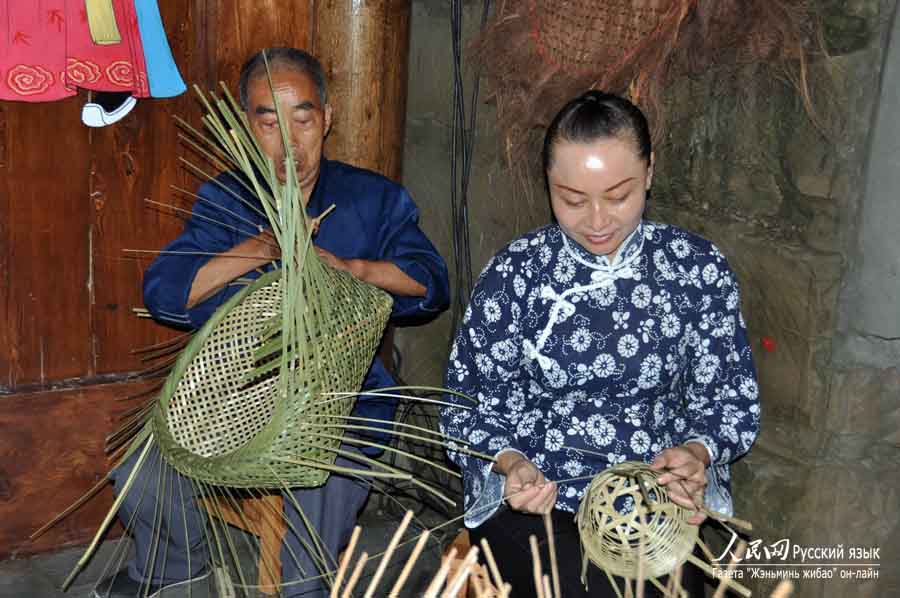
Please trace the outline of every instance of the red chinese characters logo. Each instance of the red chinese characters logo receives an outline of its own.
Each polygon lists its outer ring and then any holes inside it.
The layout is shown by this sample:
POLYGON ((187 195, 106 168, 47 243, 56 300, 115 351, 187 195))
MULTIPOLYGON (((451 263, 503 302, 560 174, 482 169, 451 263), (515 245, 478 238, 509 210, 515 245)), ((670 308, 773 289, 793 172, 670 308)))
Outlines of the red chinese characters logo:
POLYGON ((54 82, 54 77, 52 73, 40 66, 18 65, 12 68, 8 71, 6 81, 9 88, 14 92, 20 95, 27 96, 42 94, 46 92, 54 82))
POLYGON ((114 84, 123 87, 131 87, 134 83, 134 70, 132 66, 128 61, 121 60, 111 63, 106 69, 106 74, 109 80, 114 84))
POLYGON ((88 60, 81 60, 74 58, 68 58, 66 73, 69 82, 76 85, 82 85, 95 82, 101 78, 101 70, 98 65, 88 60))

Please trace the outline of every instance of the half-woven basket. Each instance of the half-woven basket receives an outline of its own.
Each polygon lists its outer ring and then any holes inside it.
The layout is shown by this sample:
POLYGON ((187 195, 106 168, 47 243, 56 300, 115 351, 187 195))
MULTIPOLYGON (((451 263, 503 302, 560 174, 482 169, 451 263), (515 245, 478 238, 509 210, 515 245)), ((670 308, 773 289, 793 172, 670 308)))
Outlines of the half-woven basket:
POLYGON ((576 518, 582 545, 585 568, 588 559, 602 569, 614 575, 629 579, 637 578, 642 566, 644 578, 656 578, 670 574, 687 560, 697 542, 698 526, 687 523, 691 514, 670 500, 666 488, 656 483, 659 473, 642 462, 626 461, 596 475, 582 498, 576 518))
POLYGON ((213 485, 250 488, 315 487, 325 482, 341 442, 343 420, 351 411, 356 399, 335 393, 351 394, 359 390, 379 344, 391 310, 392 298, 386 293, 345 273, 323 265, 322 278, 302 291, 307 299, 316 294, 315 300, 304 301, 308 318, 317 322, 302 354, 307 356, 306 362, 294 358, 291 373, 300 392, 292 396, 281 396, 278 368, 265 375, 254 374, 259 366, 258 351, 280 321, 282 297, 280 268, 265 274, 222 305, 185 348, 166 381, 149 421, 164 458, 180 473, 213 485), (327 306, 328 314, 317 313, 323 306, 327 306))

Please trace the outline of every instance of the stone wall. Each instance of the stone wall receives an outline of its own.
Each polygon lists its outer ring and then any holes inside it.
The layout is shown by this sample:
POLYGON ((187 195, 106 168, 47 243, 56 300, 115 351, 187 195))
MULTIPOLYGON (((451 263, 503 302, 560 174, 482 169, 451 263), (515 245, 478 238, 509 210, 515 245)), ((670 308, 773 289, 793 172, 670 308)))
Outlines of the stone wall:
MULTIPOLYGON (((820 125, 813 125, 792 87, 762 66, 715 70, 672 85, 667 98, 668 126, 664 141, 657 147, 657 169, 648 217, 691 229, 717 242, 739 276, 760 379, 763 408, 763 433, 750 455, 734 468, 737 513, 757 525, 752 537, 766 545, 786 537, 795 546, 843 546, 846 563, 851 546, 879 547, 883 566, 878 582, 799 581, 796 596, 808 597, 900 595, 900 580, 892 558, 897 554, 900 493, 900 376, 896 367, 900 349, 900 204, 896 195, 900 185, 900 36, 895 16, 896 0, 822 0, 832 61, 815 65, 810 76, 820 125)), ((449 1, 414 0, 404 180, 423 209, 423 225, 446 256, 451 255, 449 216, 449 131, 452 76, 449 1)), ((473 259, 476 270, 510 238, 549 220, 539 177, 518 187, 506 171, 489 104, 480 104, 471 188, 473 259)), ((427 328, 400 331, 405 377, 419 383, 439 382, 447 350, 450 318, 446 315, 427 328)), ((477 25, 480 1, 465 7, 469 35, 477 25)), ((744 579, 757 595, 767 595, 774 583, 744 579)))
MULTIPOLYGON (((659 151, 659 169, 650 216, 686 227, 714 240, 729 258, 742 283, 744 306, 759 372, 763 410, 762 435, 749 456, 735 467, 736 508, 757 525, 753 536, 765 546, 783 538, 799 546, 843 546, 845 563, 851 546, 879 547, 883 561, 879 582, 800 581, 797 596, 886 596, 900 593, 900 578, 886 557, 899 549, 897 499, 900 490, 898 428, 900 413, 897 363, 900 316, 897 272, 900 261, 900 206, 896 197, 898 170, 898 86, 900 82, 900 36, 892 35, 895 2, 846 2, 840 13, 832 5, 832 61, 814 67, 812 81, 821 127, 817 128, 807 116, 792 88, 762 67, 717 70, 674 86, 667 101, 671 121, 666 139, 659 151), (855 23, 853 40, 842 39, 847 23, 855 23)), ((765 595, 775 582, 747 582, 765 595)))

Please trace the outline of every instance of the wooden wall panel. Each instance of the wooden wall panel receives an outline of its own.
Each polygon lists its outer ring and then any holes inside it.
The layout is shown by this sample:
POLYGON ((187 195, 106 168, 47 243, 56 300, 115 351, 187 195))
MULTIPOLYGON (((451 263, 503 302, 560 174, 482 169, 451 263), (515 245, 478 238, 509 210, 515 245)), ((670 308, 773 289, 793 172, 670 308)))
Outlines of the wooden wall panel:
POLYGON ((235 94, 239 73, 242 65, 251 54, 266 47, 287 46, 308 49, 311 43, 313 16, 316 11, 316 0, 296 0, 290 3, 283 0, 254 0, 251 11, 243 2, 220 0, 218 10, 212 13, 210 25, 215 33, 215 66, 214 79, 217 91, 219 81, 224 81, 235 94))
POLYGON ((90 365, 89 336, 89 254, 88 235, 90 224, 87 174, 89 166, 88 131, 79 124, 81 102, 77 97, 51 104, 6 103, 5 107, 6 162, 0 171, 6 210, 0 217, 6 222, 6 294, 3 315, 8 341, 0 350, 3 354, 0 384, 7 389, 19 384, 40 383, 83 375, 90 365))
POLYGON ((8 324, 8 305, 12 282, 9 267, 9 222, 10 198, 8 190, 9 172, 9 156, 10 148, 13 142, 9 135, 9 113, 13 105, 9 103, 0 102, 0 390, 11 387, 12 355, 14 332, 8 324))
POLYGON ((107 474, 109 467, 104 451, 104 437, 116 428, 121 414, 133 406, 133 402, 119 400, 139 392, 146 384, 125 383, 70 390, 0 397, 0 498, 0 560, 13 555, 23 555, 83 542, 96 531, 97 526, 112 504, 112 492, 108 489, 32 543, 28 538, 31 534, 72 504, 107 474))
MULTIPOLYGON (((199 117, 193 91, 176 98, 140 100, 132 114, 113 126, 95 130, 91 134, 91 167, 90 171, 92 274, 92 350, 94 374, 108 374, 138 370, 142 365, 131 350, 153 344, 172 336, 172 331, 149 320, 136 318, 131 308, 142 306, 141 284, 144 271, 154 255, 126 253, 126 249, 157 250, 181 231, 183 220, 171 212, 143 201, 147 199, 191 209, 191 199, 173 191, 173 184, 194 191, 201 181, 183 170, 179 159, 185 152, 178 142, 178 130, 172 117, 177 115, 195 122, 199 117)), ((197 47, 197 35, 203 35, 203 18, 192 3, 170 3, 160 5, 174 55, 186 82, 205 81, 209 64, 204 47, 197 47)))
POLYGON ((174 129, 167 105, 153 105, 149 102, 140 102, 133 119, 119 126, 95 132, 91 152, 91 174, 90 178, 91 212, 92 289, 91 298, 92 320, 92 353, 94 370, 89 375, 132 371, 141 368, 138 360, 130 351, 135 348, 150 345, 172 334, 148 319, 138 319, 131 308, 143 306, 141 288, 143 272, 153 257, 126 253, 125 249, 156 249, 181 231, 181 220, 142 200, 146 198, 159 202, 172 202, 172 192, 168 187, 181 181, 169 163, 177 160, 177 154, 161 152, 159 148, 177 146, 174 129))

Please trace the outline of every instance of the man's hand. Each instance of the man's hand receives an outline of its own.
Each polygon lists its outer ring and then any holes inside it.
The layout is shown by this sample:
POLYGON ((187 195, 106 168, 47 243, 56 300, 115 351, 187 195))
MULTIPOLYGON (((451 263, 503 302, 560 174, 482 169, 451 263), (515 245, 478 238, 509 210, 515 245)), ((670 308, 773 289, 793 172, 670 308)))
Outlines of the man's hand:
MULTIPOLYGON (((657 480, 660 485, 666 487, 668 493, 673 502, 689 510, 697 511, 703 503, 703 498, 706 485, 705 467, 709 464, 709 456, 706 449, 701 443, 690 442, 683 445, 667 449, 661 452, 650 465, 652 469, 664 472, 657 480)), ((692 524, 698 525, 706 519, 706 515, 699 512, 687 521, 692 524)))
POLYGON ((255 254, 269 261, 276 261, 282 258, 280 248, 271 230, 265 229, 258 235, 249 239, 251 254, 255 254))
POLYGON ((394 263, 387 261, 377 261, 361 259, 347 259, 341 258, 316 245, 315 249, 319 257, 327 264, 336 269, 346 271, 357 279, 396 295, 405 296, 424 297, 427 293, 427 289, 402 271, 394 263))
POLYGON ((280 249, 270 230, 264 230, 257 235, 249 238, 228 250, 212 258, 200 268, 193 280, 186 305, 189 309, 212 296, 232 281, 255 269, 281 258, 280 249))
POLYGON ((353 272, 352 263, 354 260, 340 258, 328 251, 316 245, 315 250, 318 256, 327 264, 333 268, 351 273, 360 278, 353 272))
POLYGON ((548 482, 542 473, 531 461, 515 451, 507 451, 498 455, 495 470, 506 476, 504 494, 510 507, 515 510, 526 513, 543 514, 551 512, 556 503, 557 495, 557 487, 555 483, 548 482))

